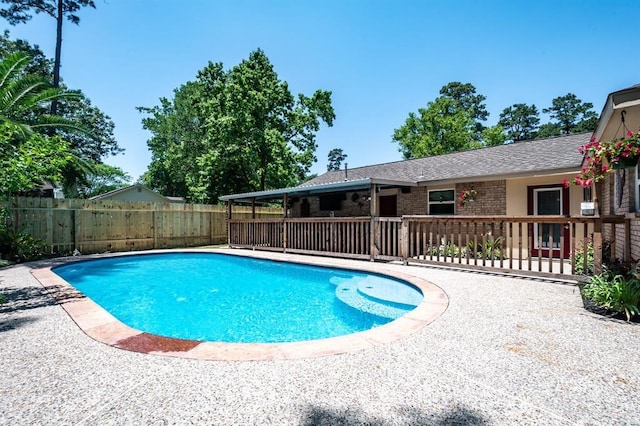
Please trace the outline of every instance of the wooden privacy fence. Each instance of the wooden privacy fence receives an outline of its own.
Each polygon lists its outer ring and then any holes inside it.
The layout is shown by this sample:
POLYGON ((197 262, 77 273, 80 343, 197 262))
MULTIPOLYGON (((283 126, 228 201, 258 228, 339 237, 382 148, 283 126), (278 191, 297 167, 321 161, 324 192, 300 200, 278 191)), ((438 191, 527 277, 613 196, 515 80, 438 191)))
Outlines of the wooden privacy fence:
POLYGON ((447 264, 469 268, 490 270, 498 269, 553 276, 562 275, 575 275, 577 270, 585 271, 589 268, 600 269, 602 260, 601 250, 594 250, 594 265, 588 265, 588 256, 580 256, 582 264, 576 264, 576 252, 584 253, 602 245, 602 225, 623 223, 625 219, 615 217, 594 219, 582 217, 530 216, 514 217, 404 216, 387 218, 355 217, 351 218, 235 219, 229 221, 229 245, 237 247, 377 260, 400 260, 404 262, 447 264))
MULTIPOLYGON (((226 221, 228 212, 224 206, 177 203, 133 202, 132 201, 61 199, 16 197, 1 203, 0 207, 7 208, 7 225, 17 231, 21 230, 47 242, 53 252, 63 253, 78 250, 85 253, 183 247, 226 243, 227 235, 226 221)), ((283 217, 283 209, 256 208, 256 217, 283 217)), ((252 217, 252 208, 236 206, 234 210, 234 216, 252 217)))

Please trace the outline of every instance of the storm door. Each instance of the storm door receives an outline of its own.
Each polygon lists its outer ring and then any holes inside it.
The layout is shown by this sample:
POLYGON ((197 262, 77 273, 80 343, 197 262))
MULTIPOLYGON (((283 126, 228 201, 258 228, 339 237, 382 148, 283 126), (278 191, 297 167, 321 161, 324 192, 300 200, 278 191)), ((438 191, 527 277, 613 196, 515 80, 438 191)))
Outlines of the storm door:
MULTIPOLYGON (((544 257, 560 257, 560 250, 562 249, 565 257, 569 257, 569 229, 564 224, 556 223, 534 223, 532 227, 531 232, 532 237, 530 241, 531 253, 534 257, 540 255, 544 257), (560 247, 561 239, 562 234, 564 237, 564 247, 560 247)), ((569 208, 568 203, 568 190, 562 186, 548 186, 544 187, 529 187, 529 214, 537 216, 557 216, 568 215, 569 208)))

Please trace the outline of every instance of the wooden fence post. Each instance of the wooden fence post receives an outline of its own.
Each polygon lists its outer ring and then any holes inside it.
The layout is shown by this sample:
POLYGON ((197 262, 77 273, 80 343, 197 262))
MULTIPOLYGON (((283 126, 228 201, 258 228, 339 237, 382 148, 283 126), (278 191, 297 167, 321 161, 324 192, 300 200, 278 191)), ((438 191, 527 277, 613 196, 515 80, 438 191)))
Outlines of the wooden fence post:
POLYGON ((79 250, 78 245, 79 247, 78 241, 79 243, 78 228, 79 217, 78 209, 73 209, 72 212, 72 221, 73 243, 73 250, 79 250))
POLYGON ((154 209, 152 217, 153 238, 153 248, 156 249, 158 248, 158 220, 157 216, 158 214, 157 210, 154 209))

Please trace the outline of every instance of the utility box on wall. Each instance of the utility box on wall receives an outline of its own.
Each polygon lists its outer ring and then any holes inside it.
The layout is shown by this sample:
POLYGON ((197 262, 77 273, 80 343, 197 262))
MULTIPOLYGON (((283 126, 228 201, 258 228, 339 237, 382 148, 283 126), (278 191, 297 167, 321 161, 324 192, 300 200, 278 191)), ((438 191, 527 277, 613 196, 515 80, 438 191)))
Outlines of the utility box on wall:
POLYGON ((594 216, 595 214, 595 203, 593 202, 582 202, 581 205, 581 215, 584 216, 594 216))

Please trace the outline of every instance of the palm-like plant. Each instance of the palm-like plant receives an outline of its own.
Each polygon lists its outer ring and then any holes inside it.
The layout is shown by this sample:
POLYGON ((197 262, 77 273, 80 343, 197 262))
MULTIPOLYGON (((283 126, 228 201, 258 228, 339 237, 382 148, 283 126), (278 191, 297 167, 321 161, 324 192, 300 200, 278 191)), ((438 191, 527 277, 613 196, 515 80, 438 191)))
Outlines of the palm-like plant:
POLYGON ((53 101, 82 97, 77 93, 69 92, 53 86, 41 76, 25 74, 25 70, 32 59, 27 55, 19 52, 9 55, 0 61, 0 119, 18 125, 25 137, 35 132, 42 132, 46 129, 66 129, 85 133, 89 131, 62 117, 47 114, 45 107, 53 101))

